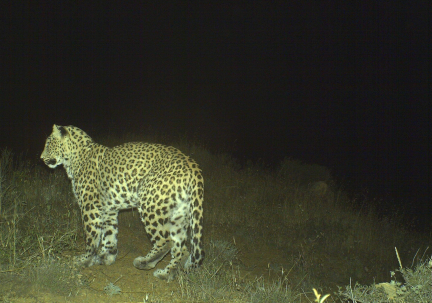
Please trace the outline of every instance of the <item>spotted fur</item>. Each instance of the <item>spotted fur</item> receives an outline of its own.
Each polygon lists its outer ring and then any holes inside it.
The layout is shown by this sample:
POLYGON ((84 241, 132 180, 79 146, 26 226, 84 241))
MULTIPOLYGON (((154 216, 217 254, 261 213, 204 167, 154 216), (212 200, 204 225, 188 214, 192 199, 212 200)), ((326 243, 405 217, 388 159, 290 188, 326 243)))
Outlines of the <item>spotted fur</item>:
POLYGON ((95 143, 85 132, 75 126, 60 126, 54 125, 52 134, 48 137, 41 158, 52 169, 62 164, 72 182, 73 191, 80 207, 84 227, 86 252, 75 259, 77 263, 84 266, 99 264, 111 265, 117 257, 118 212, 123 209, 137 208, 153 246, 145 257, 137 257, 132 264, 139 269, 152 269, 169 252, 171 252, 171 261, 165 268, 156 270, 154 276, 171 281, 179 265, 184 265, 186 270, 197 267, 202 264, 205 255, 202 245, 203 211, 204 179, 196 162, 175 148, 158 144, 140 143, 128 143, 112 148, 95 143), (189 228, 191 232, 191 253, 189 254, 186 243, 189 228))

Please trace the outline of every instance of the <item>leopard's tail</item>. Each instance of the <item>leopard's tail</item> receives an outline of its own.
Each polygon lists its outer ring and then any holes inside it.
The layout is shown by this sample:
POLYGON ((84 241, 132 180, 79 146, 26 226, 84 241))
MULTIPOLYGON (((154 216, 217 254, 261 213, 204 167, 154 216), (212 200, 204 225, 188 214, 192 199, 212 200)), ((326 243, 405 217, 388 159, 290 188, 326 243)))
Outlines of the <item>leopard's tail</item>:
POLYGON ((193 172, 194 178, 191 183, 190 206, 191 212, 190 219, 191 243, 191 248, 190 255, 185 265, 185 269, 195 268, 201 265, 204 259, 205 255, 203 247, 202 237, 203 229, 203 212, 204 190, 204 180, 200 170, 197 168, 197 164, 191 165, 195 169, 193 172))

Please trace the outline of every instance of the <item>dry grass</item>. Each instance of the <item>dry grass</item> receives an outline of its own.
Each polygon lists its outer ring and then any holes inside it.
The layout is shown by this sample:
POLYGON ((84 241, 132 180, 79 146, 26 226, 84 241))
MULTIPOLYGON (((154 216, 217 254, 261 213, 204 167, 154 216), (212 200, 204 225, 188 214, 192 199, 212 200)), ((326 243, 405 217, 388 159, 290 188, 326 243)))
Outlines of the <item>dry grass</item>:
POLYGON ((73 196, 70 187, 70 183, 62 171, 49 172, 41 167, 22 161, 14 162, 10 151, 4 150, 1 156, 1 168, 0 173, 1 187, 0 194, 1 198, 0 202, 0 271, 12 271, 18 268, 27 267, 37 260, 60 254, 65 250, 76 250, 76 240, 78 232, 81 233, 80 220, 73 196))
MULTIPOLYGON (((275 264, 273 268, 292 268, 290 279, 300 288, 289 288, 282 278, 270 285, 258 276, 255 285, 240 285, 241 275, 229 261, 218 261, 209 255, 203 268, 192 275, 180 275, 180 283, 185 296, 198 300, 229 299, 236 300, 241 298, 257 302, 271 302, 264 298, 269 294, 287 296, 294 302, 302 291, 317 286, 334 288, 338 285, 345 285, 349 279, 369 284, 374 279, 384 281, 395 266, 393 250, 396 245, 401 255, 407 258, 414 258, 415 250, 424 248, 422 236, 407 232, 398 217, 379 217, 374 209, 379 202, 364 196, 350 198, 332 178, 329 170, 322 166, 306 164, 290 159, 284 159, 277 170, 270 170, 262 163, 249 163, 242 167, 230 156, 224 153, 214 154, 199 145, 192 144, 185 139, 173 144, 167 138, 152 134, 146 141, 173 145, 194 158, 203 169, 205 180, 205 230, 210 234, 216 234, 221 227, 232 232, 223 239, 213 239, 211 251, 226 242, 216 242, 241 236, 252 247, 264 244, 286 255, 284 264, 275 264)), ((79 212, 74 201, 69 180, 62 169, 50 171, 44 167, 13 158, 10 151, 4 149, 1 154, 0 171, 0 272, 12 272, 38 265, 40 261, 49 260, 62 255, 64 251, 77 250, 77 238, 82 233, 79 212)), ((97 141, 111 146, 128 141, 143 141, 140 137, 129 135, 125 138, 108 137, 97 141)))

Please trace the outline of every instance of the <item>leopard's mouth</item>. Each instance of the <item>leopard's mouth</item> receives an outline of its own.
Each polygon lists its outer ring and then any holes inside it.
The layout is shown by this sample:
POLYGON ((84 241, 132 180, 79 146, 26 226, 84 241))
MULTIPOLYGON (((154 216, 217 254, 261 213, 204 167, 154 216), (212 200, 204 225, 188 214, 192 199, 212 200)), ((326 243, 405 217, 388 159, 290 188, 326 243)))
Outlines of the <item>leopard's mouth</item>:
POLYGON ((57 165, 57 160, 52 158, 48 158, 50 159, 43 159, 44 163, 48 166, 52 168, 56 167, 57 165))

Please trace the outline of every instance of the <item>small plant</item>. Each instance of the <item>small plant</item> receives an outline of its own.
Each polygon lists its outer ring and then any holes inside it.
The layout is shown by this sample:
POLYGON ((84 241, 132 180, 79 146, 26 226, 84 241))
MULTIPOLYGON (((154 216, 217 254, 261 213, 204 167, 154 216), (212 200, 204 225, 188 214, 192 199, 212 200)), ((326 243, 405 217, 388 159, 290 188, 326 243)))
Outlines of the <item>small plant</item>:
POLYGON ((384 283, 374 284, 370 286, 366 286, 356 283, 354 287, 350 285, 343 290, 339 289, 338 295, 345 299, 353 300, 352 302, 373 303, 396 302, 412 303, 421 302, 432 302, 432 269, 428 262, 421 262, 413 269, 403 268, 398 253, 397 254, 400 266, 399 270, 391 271, 391 283, 384 283), (397 279, 398 274, 399 272, 402 277, 402 282, 397 279))
POLYGON ((314 288, 313 287, 313 291, 316 298, 315 301, 318 303, 323 303, 329 296, 330 298, 330 294, 325 295, 321 298, 322 295, 318 293, 318 291, 314 288))
POLYGON ((118 286, 110 282, 107 286, 104 287, 104 291, 107 295, 111 296, 113 295, 117 295, 121 293, 121 288, 118 286))

